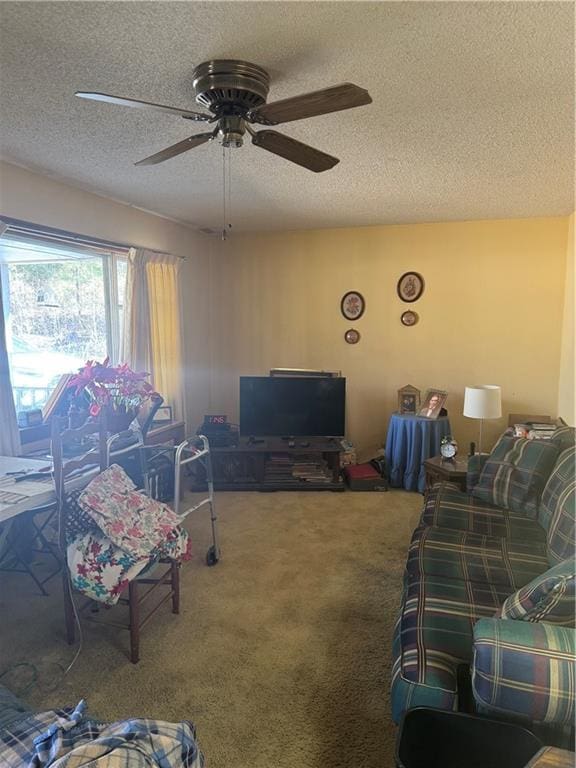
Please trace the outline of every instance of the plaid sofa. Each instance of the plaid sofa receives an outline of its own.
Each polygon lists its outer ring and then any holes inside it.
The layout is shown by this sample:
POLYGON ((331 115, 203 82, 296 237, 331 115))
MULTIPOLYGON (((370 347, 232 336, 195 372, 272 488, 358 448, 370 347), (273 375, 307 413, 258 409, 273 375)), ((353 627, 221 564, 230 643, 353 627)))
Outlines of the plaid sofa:
MULTIPOLYGON (((576 499, 574 429, 560 428, 533 470, 529 458, 518 458, 524 449, 515 440, 507 454, 500 443, 488 472, 477 464, 477 457, 471 462, 468 493, 447 482, 436 484, 427 495, 419 524, 413 534, 407 558, 403 597, 393 636, 392 713, 397 723, 407 709, 419 706, 458 710, 457 668, 462 664, 472 667, 473 692, 478 711, 560 729, 572 724, 575 715, 576 677, 574 570, 575 503, 576 499), (485 479, 498 475, 498 498, 505 498, 506 487, 510 488, 507 509, 490 502, 490 488, 485 479), (524 476, 532 491, 528 500, 521 481, 524 476), (482 493, 474 492, 484 480, 482 493), (506 456, 515 456, 506 467, 506 456)), ((533 454, 541 449, 527 448, 533 454)))

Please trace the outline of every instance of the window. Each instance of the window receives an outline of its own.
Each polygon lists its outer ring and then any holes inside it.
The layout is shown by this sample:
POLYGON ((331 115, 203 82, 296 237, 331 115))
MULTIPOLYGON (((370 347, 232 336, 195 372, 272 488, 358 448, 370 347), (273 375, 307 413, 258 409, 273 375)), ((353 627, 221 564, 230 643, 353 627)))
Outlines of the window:
POLYGON ((9 228, 0 240, 0 277, 6 327, 6 338, 16 412, 42 407, 57 384, 62 374, 74 372, 89 359, 103 360, 108 355, 114 363, 119 361, 123 304, 127 267, 127 252, 50 236, 32 235, 9 228))

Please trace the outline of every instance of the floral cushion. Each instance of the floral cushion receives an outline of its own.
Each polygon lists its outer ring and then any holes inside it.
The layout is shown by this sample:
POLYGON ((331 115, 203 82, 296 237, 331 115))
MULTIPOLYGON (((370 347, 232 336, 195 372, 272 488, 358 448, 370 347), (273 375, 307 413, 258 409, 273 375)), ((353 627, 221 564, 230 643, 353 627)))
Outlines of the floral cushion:
POLYGON ((149 566, 164 558, 170 558, 178 561, 190 559, 191 543, 187 531, 179 526, 170 532, 165 540, 145 557, 136 557, 116 546, 105 536, 98 532, 90 532, 78 537, 67 546, 67 560, 73 587, 91 599, 110 605, 115 605, 129 582, 135 579, 149 566))
POLYGON ((534 579, 507 598, 495 616, 504 619, 514 619, 533 622, 543 621, 566 626, 575 626, 575 597, 576 561, 573 557, 560 563, 534 579))
POLYGON ((67 549, 67 559, 73 587, 91 599, 110 605, 114 605, 127 585, 149 564, 149 557, 134 557, 113 544, 107 537, 98 532, 84 534, 71 542, 67 549))
POLYGON ((558 454, 558 446, 551 441, 516 438, 504 435, 499 440, 484 465, 477 484, 471 492, 474 496, 493 505, 524 514, 532 518, 536 517, 541 494, 555 464, 558 454))
POLYGON ((133 483, 123 469, 117 465, 112 465, 91 481, 80 497, 79 503, 113 544, 134 557, 148 557, 153 549, 166 540, 179 524, 179 518, 170 508, 138 491, 133 483))

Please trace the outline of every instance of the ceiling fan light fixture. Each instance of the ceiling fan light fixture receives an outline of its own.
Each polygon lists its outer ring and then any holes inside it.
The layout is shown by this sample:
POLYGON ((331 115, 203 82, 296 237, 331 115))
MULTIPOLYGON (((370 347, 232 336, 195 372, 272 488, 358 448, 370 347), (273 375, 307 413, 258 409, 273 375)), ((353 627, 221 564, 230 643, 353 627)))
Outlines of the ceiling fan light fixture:
POLYGON ((239 117, 222 117, 218 123, 218 136, 223 147, 228 147, 237 148, 243 146, 243 138, 246 128, 245 121, 239 117))

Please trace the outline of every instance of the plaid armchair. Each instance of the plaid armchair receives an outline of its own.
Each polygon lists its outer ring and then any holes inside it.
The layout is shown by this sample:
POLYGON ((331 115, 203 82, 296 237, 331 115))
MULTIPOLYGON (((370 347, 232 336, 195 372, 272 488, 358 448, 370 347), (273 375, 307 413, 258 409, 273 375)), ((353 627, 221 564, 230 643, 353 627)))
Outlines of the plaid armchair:
POLYGON ((463 493, 451 483, 436 484, 427 496, 420 521, 409 548, 403 596, 393 638, 392 711, 396 723, 406 710, 419 705, 455 710, 460 706, 456 671, 461 664, 472 666, 473 692, 478 711, 561 729, 574 718, 576 669, 574 584, 575 580, 574 544, 576 495, 574 429, 561 428, 546 446, 506 435, 480 467, 476 458, 469 469, 469 493, 463 493))

